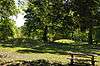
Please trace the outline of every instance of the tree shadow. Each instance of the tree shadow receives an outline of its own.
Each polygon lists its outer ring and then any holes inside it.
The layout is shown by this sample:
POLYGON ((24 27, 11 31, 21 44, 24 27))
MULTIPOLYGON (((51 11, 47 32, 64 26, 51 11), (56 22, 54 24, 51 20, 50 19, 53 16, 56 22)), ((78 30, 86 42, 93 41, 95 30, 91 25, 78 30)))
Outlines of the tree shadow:
MULTIPOLYGON (((64 64, 55 62, 50 63, 48 60, 40 59, 39 60, 29 61, 21 61, 21 63, 10 63, 9 61, 8 65, 7 64, 7 63, 5 63, 4 63, 0 65, 5 65, 6 64, 6 65, 7 66, 90 66, 90 64, 88 63, 76 63, 72 65, 73 64, 68 63, 64 64)), ((19 61, 20 61, 20 60, 19 59, 19 61)))
POLYGON ((80 45, 70 44, 72 45, 68 44, 64 45, 60 44, 55 44, 51 43, 53 44, 48 44, 36 47, 29 49, 18 50, 17 52, 22 53, 49 53, 54 54, 67 55, 67 52, 71 51, 72 52, 77 52, 86 53, 90 53, 100 55, 99 53, 96 53, 96 51, 97 49, 92 48, 86 45, 80 45))
POLYGON ((90 53, 100 55, 100 53, 96 53, 99 52, 100 52, 100 44, 96 45, 97 44, 91 45, 89 45, 85 43, 81 44, 75 44, 77 43, 71 44, 66 44, 58 43, 60 44, 55 43, 48 45, 54 47, 58 49, 59 50, 57 51, 62 50, 65 52, 69 51, 76 52, 86 53, 90 53))
POLYGON ((57 54, 55 53, 60 54, 61 54, 65 55, 68 51, 77 52, 88 53, 92 53, 100 55, 100 53, 95 53, 98 51, 100 51, 100 50, 99 46, 100 48, 100 44, 96 45, 91 45, 91 48, 90 45, 86 44, 88 43, 78 44, 77 43, 71 44, 57 43, 52 42, 50 43, 45 43, 44 45, 44 43, 37 40, 32 39, 28 38, 14 38, 16 39, 12 39, 1 43, 3 44, 2 47, 12 47, 10 48, 18 47, 27 48, 31 48, 31 50, 27 49, 22 50, 18 50, 17 52, 24 53, 30 53, 28 52, 35 53, 50 53, 57 54))

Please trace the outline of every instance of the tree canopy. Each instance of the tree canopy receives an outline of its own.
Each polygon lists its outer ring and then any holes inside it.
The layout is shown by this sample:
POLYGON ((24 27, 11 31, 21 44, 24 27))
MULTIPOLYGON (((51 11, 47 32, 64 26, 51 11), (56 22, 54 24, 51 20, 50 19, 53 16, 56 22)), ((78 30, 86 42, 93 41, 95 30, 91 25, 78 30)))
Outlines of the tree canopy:
POLYGON ((29 0, 29 2, 28 9, 24 12, 26 12, 25 19, 26 17, 26 21, 25 26, 26 26, 28 31, 30 31, 27 33, 30 33, 38 29, 41 30, 42 30, 44 39, 48 40, 47 39, 48 32, 50 34, 54 34, 58 33, 65 34, 66 32, 70 32, 70 28, 71 29, 75 30, 73 29, 77 26, 76 25, 73 21, 72 17, 70 13, 71 12, 69 7, 67 7, 67 3, 66 1, 58 0, 59 1, 50 0, 52 1, 46 0, 41 1, 39 0, 34 1, 36 0, 29 0))
POLYGON ((15 3, 15 0, 0 0, 0 36, 1 38, 0 39, 7 39, 9 37, 14 37, 15 35, 16 29, 17 29, 15 25, 15 21, 12 19, 10 19, 10 16, 13 16, 17 14, 18 12, 18 10, 15 3))
POLYGON ((15 4, 15 0, 0 0, 0 16, 3 17, 8 17, 14 15, 18 12, 18 10, 15 4))
POLYGON ((90 0, 92 1, 84 0, 57 0, 58 1, 52 0, 27 0, 29 1, 28 3, 28 7, 26 11, 25 10, 26 14, 25 16, 26 20, 24 27, 26 27, 27 33, 31 33, 35 31, 37 31, 42 32, 43 38, 47 40, 48 35, 52 34, 54 35, 58 33, 63 34, 63 35, 68 33, 68 34, 72 33, 72 37, 73 37, 73 33, 76 29, 80 29, 81 32, 84 32, 89 31, 88 36, 88 40, 89 44, 93 44, 92 41, 93 27, 99 24, 99 11, 98 11, 100 7, 100 1, 98 0, 90 0))
POLYGON ((97 16, 96 18, 98 11, 98 10, 100 6, 100 1, 98 0, 73 0, 72 2, 71 0, 72 6, 72 12, 73 10, 75 15, 76 13, 76 16, 79 16, 79 22, 81 30, 82 31, 87 30, 85 29, 89 30, 89 34, 88 37, 89 41, 88 39, 89 43, 89 44, 93 44, 92 40, 93 26, 97 24, 98 18, 97 16))

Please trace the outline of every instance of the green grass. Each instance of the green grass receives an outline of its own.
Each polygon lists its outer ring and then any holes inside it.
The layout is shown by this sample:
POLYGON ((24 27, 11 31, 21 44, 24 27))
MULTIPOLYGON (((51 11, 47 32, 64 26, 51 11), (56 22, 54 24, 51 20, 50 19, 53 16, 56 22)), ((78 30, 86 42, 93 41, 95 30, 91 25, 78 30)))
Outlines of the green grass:
POLYGON ((53 42, 62 43, 69 43, 67 44, 75 43, 75 41, 67 39, 59 39, 61 40, 56 40, 53 42))
POLYGON ((29 61, 41 59, 49 60, 49 62, 57 62, 61 63, 59 62, 63 63, 67 63, 67 62, 66 58, 69 56, 65 55, 54 54, 48 53, 37 53, 39 52, 35 53, 34 52, 32 53, 33 52, 27 53, 20 53, 16 51, 21 50, 33 50, 30 48, 25 48, 17 47, 13 48, 9 47, 4 47, 0 46, 0 53, 7 54, 8 56, 9 57, 4 57, 3 59, 3 56, 0 60, 0 63, 4 63, 13 61, 13 62, 18 60, 22 60, 29 61))
MULTIPOLYGON (((92 48, 88 46, 89 45, 83 43, 82 45, 80 44, 75 44, 74 41, 70 40, 62 39, 61 41, 65 40, 64 41, 68 44, 63 44, 62 46, 62 43, 60 44, 61 43, 57 44, 51 44, 47 45, 46 43, 46 45, 42 44, 33 43, 32 46, 27 46, 30 44, 23 44, 25 43, 16 45, 14 44, 0 44, 0 55, 2 55, 6 57, 0 57, 0 63, 4 63, 14 61, 12 62, 19 60, 31 61, 34 60, 43 59, 47 60, 52 63, 52 62, 56 62, 65 64, 69 62, 70 61, 66 59, 70 56, 68 55, 67 55, 64 53, 69 51, 76 52, 89 53, 93 53, 100 54, 100 49, 93 49, 99 47, 100 45, 95 46, 92 48), (7 56, 5 56, 6 54, 7 56)), ((96 60, 99 61, 100 59, 99 55, 97 58, 96 56, 96 60)), ((99 66, 100 64, 100 62, 95 63, 99 66)))

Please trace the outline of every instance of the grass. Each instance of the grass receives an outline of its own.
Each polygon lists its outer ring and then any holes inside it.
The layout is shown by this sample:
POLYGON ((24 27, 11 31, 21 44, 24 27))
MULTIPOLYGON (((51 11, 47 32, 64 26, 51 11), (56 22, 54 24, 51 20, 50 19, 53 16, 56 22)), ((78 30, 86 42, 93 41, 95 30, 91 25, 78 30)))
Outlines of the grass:
POLYGON ((35 53, 34 52, 32 53, 33 52, 27 53, 20 53, 16 51, 21 50, 26 50, 24 49, 29 50, 33 50, 30 48, 24 48, 18 47, 14 48, 8 47, 4 47, 0 46, 0 53, 6 54, 9 56, 7 57, 1 57, 0 61, 2 61, 0 63, 4 63, 13 61, 22 60, 29 61, 42 59, 49 60, 49 62, 53 63, 52 62, 66 63, 67 62, 66 57, 69 57, 66 55, 52 54, 50 53, 37 53, 39 52, 35 53))
MULTIPOLYGON (((54 44, 56 43, 52 44, 48 44, 44 45, 45 44, 40 44, 36 43, 36 44, 34 43, 30 46, 26 46, 30 44, 24 44, 24 43, 16 45, 17 44, 0 44, 0 55, 2 55, 5 57, 0 57, 0 63, 4 63, 14 61, 12 62, 16 61, 20 60, 20 61, 22 60, 29 61, 43 59, 47 60, 52 63, 53 62, 63 63, 64 64, 69 63, 69 60, 66 59, 70 56, 65 54, 67 53, 64 53, 70 51, 74 52, 78 52, 89 53, 93 53, 98 54, 100 55, 100 51, 99 47, 100 45, 95 46, 91 48, 92 47, 90 47, 86 44, 81 44, 83 45, 78 44, 72 43, 74 41, 64 39, 60 40, 63 41, 63 40, 67 42, 67 44, 61 44, 63 43, 56 44, 58 43, 54 44)), ((95 58, 97 59, 95 60, 99 61, 100 60, 100 56, 99 56, 95 58)), ((100 64, 100 62, 95 63, 99 66, 100 64)))
POLYGON ((53 42, 62 43, 67 43, 68 44, 75 43, 75 41, 67 39, 59 39, 61 40, 56 40, 53 42))

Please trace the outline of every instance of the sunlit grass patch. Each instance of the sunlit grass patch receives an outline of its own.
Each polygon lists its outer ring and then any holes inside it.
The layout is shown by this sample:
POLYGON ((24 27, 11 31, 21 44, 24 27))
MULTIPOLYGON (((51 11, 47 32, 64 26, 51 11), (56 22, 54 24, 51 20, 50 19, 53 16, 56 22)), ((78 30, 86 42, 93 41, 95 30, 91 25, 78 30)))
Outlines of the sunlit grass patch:
POLYGON ((75 43, 75 41, 67 39, 59 39, 61 40, 56 40, 53 42, 62 43, 66 43, 70 44, 71 43, 75 43))
POLYGON ((14 47, 7 47, 1 46, 4 44, 0 44, 0 52, 4 51, 11 52, 16 52, 18 50, 31 49, 29 48, 16 47, 12 48, 14 47))
MULTIPOLYGON (((47 60, 52 63, 55 62, 65 64, 70 62, 70 60, 66 59, 70 57, 71 56, 67 54, 64 52, 70 51, 74 51, 72 52, 76 51, 74 52, 78 51, 76 52, 81 51, 79 52, 84 51, 82 52, 86 51, 90 51, 94 53, 100 54, 100 50, 95 49, 91 49, 90 47, 90 49, 83 46, 79 47, 82 49, 74 49, 76 48, 74 47, 79 48, 77 44, 77 47, 76 44, 73 48, 73 45, 74 41, 73 40, 61 39, 61 42, 63 40, 67 40, 67 44, 68 43, 68 42, 73 44, 68 44, 66 46, 66 44, 64 45, 61 44, 61 47, 59 47, 60 45, 51 45, 53 46, 48 45, 44 46, 46 45, 41 46, 40 44, 38 47, 33 48, 29 47, 31 48, 23 47, 18 46, 20 47, 11 47, 7 46, 7 48, 5 45, 5 47, 1 45, 0 48, 0 53, 5 54, 3 55, 7 55, 7 57, 4 57, 0 59, 0 63, 5 62, 15 61, 16 63, 17 60, 22 61, 20 60, 29 61, 42 59, 47 60), (70 49, 69 45, 72 47, 70 49)), ((97 58, 95 60, 99 61, 100 59, 99 55, 98 57, 94 57, 97 58)), ((96 62, 97 65, 99 66, 100 64, 100 62, 96 62)))
MULTIPOLYGON (((15 47, 14 48, 8 47, 4 47, 0 46, 0 55, 2 53, 8 56, 5 57, 0 59, 1 62, 0 63, 4 63, 18 60, 30 61, 35 60, 43 59, 47 60, 51 62, 57 62, 66 63, 67 62, 66 59, 67 55, 61 55, 57 54, 45 53, 36 52, 24 53, 20 53, 16 51, 21 50, 27 50, 25 49, 29 50, 33 50, 31 48, 27 48, 15 47)), ((52 50, 49 50, 49 52, 52 52, 52 50)))

